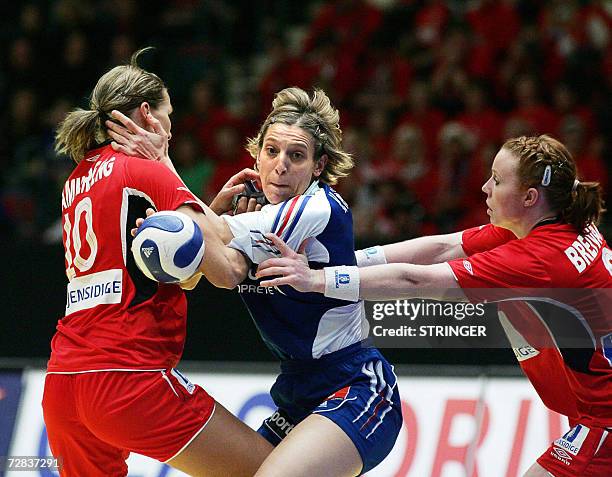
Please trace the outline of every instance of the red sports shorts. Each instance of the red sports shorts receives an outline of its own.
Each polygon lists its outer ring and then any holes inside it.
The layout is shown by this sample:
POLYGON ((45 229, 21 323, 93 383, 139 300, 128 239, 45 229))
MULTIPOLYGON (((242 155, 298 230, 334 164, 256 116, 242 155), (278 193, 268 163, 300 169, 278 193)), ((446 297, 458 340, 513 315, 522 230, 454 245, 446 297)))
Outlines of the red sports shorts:
POLYGON ((582 424, 578 424, 559 439, 555 440, 549 448, 537 461, 542 467, 555 477, 600 477, 611 475, 612 463, 612 439, 610 430, 596 427, 589 427, 582 424))
POLYGON ((132 451, 165 462, 177 455, 204 429, 214 411, 215 401, 201 387, 190 382, 175 370, 158 371, 110 371, 73 374, 47 374, 42 405, 50 447, 53 455, 61 461, 61 477, 126 476, 127 471, 126 459, 132 451))

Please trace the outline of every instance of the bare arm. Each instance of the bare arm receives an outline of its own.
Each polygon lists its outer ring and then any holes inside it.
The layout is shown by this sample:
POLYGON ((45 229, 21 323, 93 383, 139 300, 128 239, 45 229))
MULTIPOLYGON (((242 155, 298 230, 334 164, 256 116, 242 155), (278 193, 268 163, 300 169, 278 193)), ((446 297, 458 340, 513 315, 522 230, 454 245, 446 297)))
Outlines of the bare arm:
MULTIPOLYGON (((429 265, 399 264, 388 264, 362 268, 357 271, 359 275, 359 298, 364 300, 375 301, 393 300, 417 297, 435 299, 448 299, 451 294, 457 299, 457 290, 450 294, 448 289, 458 289, 459 285, 453 275, 449 266, 445 263, 429 265)), ((308 280, 310 290, 300 290, 325 293, 325 270, 310 270, 310 276, 308 280)), ((267 282, 262 282, 262 286, 267 286, 267 282)), ((297 281, 296 277, 291 279, 297 281)), ((265 270, 261 276, 265 275, 265 270)), ((294 285, 289 282, 287 284, 294 285)))
POLYGON ((425 265, 440 263, 459 258, 465 258, 466 256, 462 246, 462 231, 450 234, 421 237, 401 242, 385 245, 382 247, 384 251, 387 263, 408 263, 425 265))
MULTIPOLYGON (((450 294, 456 299, 465 299, 464 295, 460 291, 459 286, 449 266, 445 263, 430 265, 398 264, 381 265, 358 269, 354 267, 346 267, 357 274, 359 279, 359 298, 367 300, 389 300, 415 297, 439 299, 448 299, 450 294)), ((261 282, 261 286, 268 286, 289 285, 299 291, 325 293, 326 289, 326 279, 324 270, 311 270, 301 256, 286 246, 282 240, 270 233, 265 236, 273 241, 277 247, 281 251, 282 257, 268 260, 259 265, 257 277, 281 276, 261 282)))
POLYGON ((366 267, 390 263, 408 263, 426 265, 441 263, 454 259, 467 257, 461 244, 463 232, 456 233, 422 237, 382 246, 376 246, 355 252, 357 266, 366 267))
MULTIPOLYGON (((212 220, 207 215, 194 211, 190 206, 182 206, 177 210, 191 217, 198 225, 202 231, 206 241, 204 257, 200 265, 200 272, 214 285, 218 287, 232 289, 240 283, 246 278, 248 270, 248 263, 246 258, 238 251, 227 246, 217 232, 212 220)), ((224 221, 215 215, 214 217, 219 220, 227 227, 224 221)), ((210 214, 214 215, 211 210, 210 214)))
MULTIPOLYGON (((199 204, 204 208, 205 214, 205 219, 207 223, 208 230, 212 229, 217 236, 222 242, 224 244, 228 244, 233 239, 233 235, 227 223, 209 207, 203 203, 199 204)), ((201 225, 202 231, 206 230, 201 225)), ((195 218, 194 219, 198 224, 199 222, 195 218)))
MULTIPOLYGON (((446 263, 439 263, 430 265, 396 264, 380 265, 359 270, 360 283, 359 290, 359 298, 366 300, 391 300, 417 297, 421 298, 442 299, 448 299, 452 296, 456 299, 460 287, 451 270, 450 266, 446 263)), ((458 298, 464 298, 461 292, 458 298)))

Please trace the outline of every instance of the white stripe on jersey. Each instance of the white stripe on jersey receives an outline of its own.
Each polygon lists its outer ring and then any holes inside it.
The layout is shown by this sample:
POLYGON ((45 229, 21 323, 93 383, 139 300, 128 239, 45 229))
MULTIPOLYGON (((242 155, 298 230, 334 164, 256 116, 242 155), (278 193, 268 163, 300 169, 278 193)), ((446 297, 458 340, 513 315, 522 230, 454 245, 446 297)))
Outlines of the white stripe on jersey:
POLYGON ((348 204, 333 190, 331 188, 329 196, 334 199, 335 203, 336 201, 344 211, 345 212, 347 212, 349 208, 348 204))
POLYGON ((602 445, 608 436, 609 432, 606 430, 604 430, 601 438, 597 448, 594 454, 594 456, 598 453, 602 445))

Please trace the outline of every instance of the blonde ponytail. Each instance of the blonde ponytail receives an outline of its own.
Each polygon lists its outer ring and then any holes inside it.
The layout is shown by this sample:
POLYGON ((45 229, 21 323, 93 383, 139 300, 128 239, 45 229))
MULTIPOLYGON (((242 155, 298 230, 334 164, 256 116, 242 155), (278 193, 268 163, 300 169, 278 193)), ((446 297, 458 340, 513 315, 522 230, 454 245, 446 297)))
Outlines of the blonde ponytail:
POLYGON ((93 110, 86 110, 78 108, 68 114, 64 120, 60 124, 56 133, 55 150, 58 154, 65 154, 71 157, 74 161, 78 163, 84 155, 86 151, 90 149, 95 145, 97 141, 101 141, 97 132, 101 128, 99 111, 93 110))
POLYGON ((108 118, 113 110, 117 110, 128 116, 144 102, 148 102, 151 108, 155 109, 163 102, 165 86, 162 80, 156 75, 145 70, 138 66, 138 59, 141 54, 152 48, 148 47, 140 50, 133 54, 129 64, 115 67, 103 75, 98 81, 91 95, 89 106, 89 110, 78 108, 69 113, 60 125, 56 133, 55 150, 61 154, 68 154, 77 164, 82 159, 86 151, 93 148, 96 144, 104 141, 107 137, 104 123, 104 119, 108 118))

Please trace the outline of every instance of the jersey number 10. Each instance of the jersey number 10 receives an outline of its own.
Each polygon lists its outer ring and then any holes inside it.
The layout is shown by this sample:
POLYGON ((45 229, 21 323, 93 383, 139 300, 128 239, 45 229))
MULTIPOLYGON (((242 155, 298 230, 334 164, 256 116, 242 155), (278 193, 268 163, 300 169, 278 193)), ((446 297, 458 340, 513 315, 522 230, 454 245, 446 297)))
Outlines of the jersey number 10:
POLYGON ((66 234, 65 247, 65 257, 67 265, 66 274, 70 281, 76 276, 75 266, 81 273, 90 269, 94 264, 98 249, 97 238, 93 229, 93 221, 92 202, 90 197, 85 197, 78 202, 74 209, 74 224, 71 223, 70 214, 64 214, 64 230, 66 234), (86 227, 85 238, 90 250, 89 256, 85 258, 81 256, 82 239, 80 233, 80 225, 83 215, 86 227))

